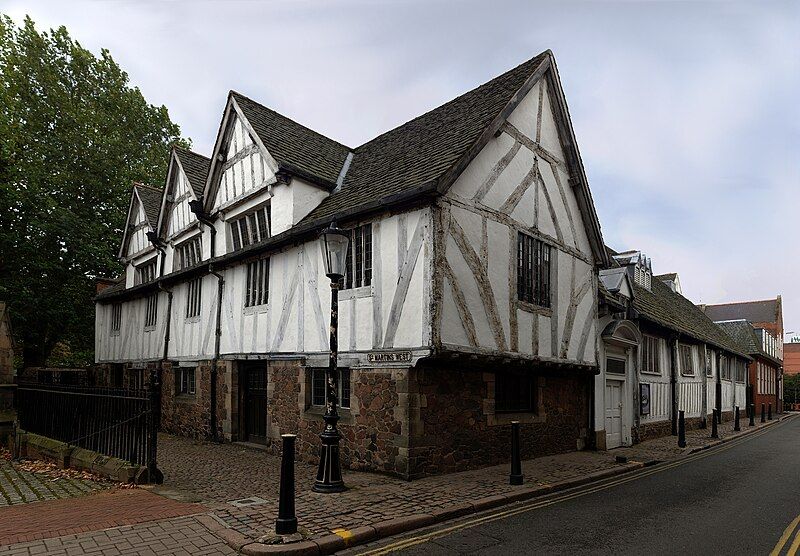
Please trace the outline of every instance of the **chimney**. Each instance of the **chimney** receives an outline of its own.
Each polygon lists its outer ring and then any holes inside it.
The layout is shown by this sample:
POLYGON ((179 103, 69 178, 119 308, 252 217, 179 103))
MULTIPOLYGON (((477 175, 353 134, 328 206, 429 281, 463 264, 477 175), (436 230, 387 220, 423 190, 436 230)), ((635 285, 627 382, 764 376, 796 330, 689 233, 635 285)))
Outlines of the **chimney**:
POLYGON ((97 277, 95 280, 96 290, 96 294, 98 294, 110 286, 114 285, 118 281, 114 279, 105 278, 101 277, 97 277))

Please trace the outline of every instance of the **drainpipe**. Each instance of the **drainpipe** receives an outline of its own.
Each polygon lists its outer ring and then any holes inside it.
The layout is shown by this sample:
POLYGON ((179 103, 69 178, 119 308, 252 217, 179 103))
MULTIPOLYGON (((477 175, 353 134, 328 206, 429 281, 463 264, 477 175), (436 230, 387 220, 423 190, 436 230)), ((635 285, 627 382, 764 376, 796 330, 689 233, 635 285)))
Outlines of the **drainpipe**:
POLYGON ((720 350, 715 350, 715 357, 717 373, 715 388, 715 408, 717 411, 717 420, 718 424, 721 424, 722 395, 721 368, 721 354, 720 350))
POLYGON ((671 391, 671 424, 672 436, 677 435, 677 418, 678 410, 677 387, 677 364, 679 352, 678 342, 679 334, 675 334, 670 338, 672 342, 671 373, 670 381, 671 391))
POLYGON ((212 360, 210 393, 211 413, 210 417, 212 432, 212 439, 218 441, 217 420, 217 385, 218 363, 220 355, 221 333, 221 308, 224 286, 224 279, 223 275, 215 271, 212 265, 209 265, 209 272, 217 277, 218 282, 217 295, 217 305, 215 331, 215 341, 214 356, 212 360))
MULTIPOLYGON (((217 441, 218 437, 217 423, 218 419, 217 410, 217 380, 221 333, 221 307, 223 292, 224 280, 223 276, 214 270, 212 265, 209 265, 209 272, 217 277, 218 281, 217 304, 217 309, 215 329, 215 349, 211 365, 210 380, 210 423, 212 440, 217 441)), ((190 208, 200 224, 208 226, 210 233, 210 258, 214 260, 215 254, 216 235, 217 231, 214 225, 214 219, 204 210, 203 199, 189 201, 190 208)))
POLYGON ((168 351, 170 339, 171 321, 171 310, 173 298, 173 293, 171 289, 168 289, 163 286, 163 281, 158 283, 159 290, 167 293, 167 298, 168 302, 167 304, 166 319, 162 362, 166 362, 168 358, 168 351))

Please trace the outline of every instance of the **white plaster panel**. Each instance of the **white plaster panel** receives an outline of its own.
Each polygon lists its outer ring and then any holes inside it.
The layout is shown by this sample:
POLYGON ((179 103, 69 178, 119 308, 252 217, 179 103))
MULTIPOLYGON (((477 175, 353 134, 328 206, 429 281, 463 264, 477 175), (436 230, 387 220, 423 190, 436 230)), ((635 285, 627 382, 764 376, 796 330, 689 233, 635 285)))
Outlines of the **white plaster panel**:
POLYGON ((543 82, 541 78, 531 89, 511 114, 507 120, 528 137, 535 140, 539 106, 539 90, 543 82))

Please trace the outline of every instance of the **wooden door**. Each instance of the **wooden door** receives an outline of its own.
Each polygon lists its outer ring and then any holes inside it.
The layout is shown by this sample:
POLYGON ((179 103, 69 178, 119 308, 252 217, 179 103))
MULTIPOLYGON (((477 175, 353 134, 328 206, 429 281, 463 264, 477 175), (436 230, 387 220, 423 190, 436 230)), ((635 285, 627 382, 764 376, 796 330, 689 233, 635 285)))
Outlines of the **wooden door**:
POLYGON ((622 382, 615 380, 607 380, 605 392, 605 417, 606 439, 606 448, 609 449, 620 446, 622 442, 622 382))
POLYGON ((256 363, 243 366, 243 427, 244 431, 243 440, 254 443, 267 444, 267 372, 266 363, 256 363))

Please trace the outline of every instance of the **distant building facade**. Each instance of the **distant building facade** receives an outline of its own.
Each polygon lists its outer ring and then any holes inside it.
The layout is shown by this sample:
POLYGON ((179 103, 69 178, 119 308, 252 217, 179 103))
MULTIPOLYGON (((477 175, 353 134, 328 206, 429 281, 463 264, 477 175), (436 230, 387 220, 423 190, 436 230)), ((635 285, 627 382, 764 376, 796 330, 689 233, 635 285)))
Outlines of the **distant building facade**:
MULTIPOLYGON (((752 325, 758 338, 758 353, 766 354, 767 358, 761 357, 755 363, 756 378, 753 385, 756 390, 759 383, 764 393, 760 399, 771 400, 775 409, 783 412, 783 364, 784 330, 781 295, 773 299, 706 305, 700 305, 707 316, 716 323, 721 323, 744 320, 752 325)), ((756 400, 757 406, 761 403, 756 400)))
POLYGON ((796 342, 794 343, 787 343, 783 345, 783 354, 784 358, 783 362, 784 366, 784 375, 793 375, 800 374, 800 342, 796 342))

